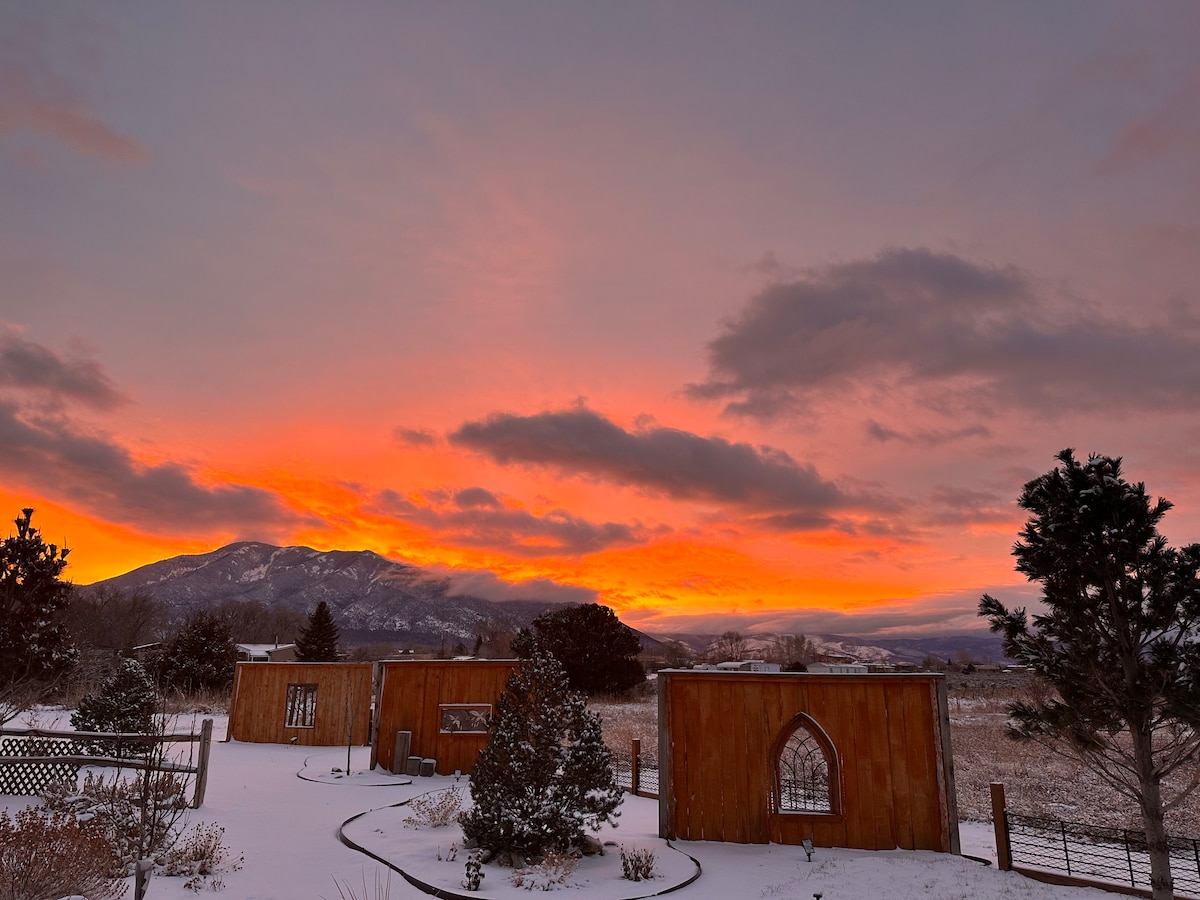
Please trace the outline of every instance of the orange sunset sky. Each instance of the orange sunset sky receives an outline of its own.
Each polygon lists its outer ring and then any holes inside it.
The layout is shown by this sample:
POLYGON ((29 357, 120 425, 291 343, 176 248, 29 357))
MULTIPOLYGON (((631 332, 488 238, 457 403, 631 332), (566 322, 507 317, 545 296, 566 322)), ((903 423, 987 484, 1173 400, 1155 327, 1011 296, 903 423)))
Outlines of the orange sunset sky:
POLYGON ((1200 6, 1191 2, 538 3, 130 2, 115 4, 0 4, 0 509, 34 506, 46 537, 73 547, 68 573, 80 585, 240 539, 374 552, 443 570, 465 591, 491 598, 599 599, 642 630, 838 632, 863 635, 980 628, 974 607, 985 590, 1018 606, 1036 596, 1011 567, 1021 484, 1051 467, 1060 448, 1124 456, 1127 475, 1177 503, 1163 529, 1174 544, 1200 541, 1200 6))

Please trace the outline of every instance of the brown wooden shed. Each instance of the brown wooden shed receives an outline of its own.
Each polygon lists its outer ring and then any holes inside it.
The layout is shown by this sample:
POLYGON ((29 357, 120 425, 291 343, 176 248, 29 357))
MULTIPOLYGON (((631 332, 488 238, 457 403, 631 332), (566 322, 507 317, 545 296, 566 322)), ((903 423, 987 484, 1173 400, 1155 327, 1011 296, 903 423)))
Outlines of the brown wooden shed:
POLYGON ((410 754, 436 760, 437 774, 470 773, 480 750, 486 745, 488 734, 486 723, 509 675, 517 665, 516 660, 406 660, 381 662, 376 701, 377 737, 373 762, 393 771, 403 771, 404 761, 395 766, 396 732, 402 730, 412 732, 410 754))
POLYGON ((817 846, 879 850, 900 848, 960 852, 945 680, 941 675, 832 675, 731 673, 667 670, 659 673, 660 835, 672 839, 797 844, 808 838, 817 846))
POLYGON ((228 739, 248 742, 293 743, 316 746, 366 745, 369 739, 373 663, 238 662, 236 666, 229 715, 228 739))

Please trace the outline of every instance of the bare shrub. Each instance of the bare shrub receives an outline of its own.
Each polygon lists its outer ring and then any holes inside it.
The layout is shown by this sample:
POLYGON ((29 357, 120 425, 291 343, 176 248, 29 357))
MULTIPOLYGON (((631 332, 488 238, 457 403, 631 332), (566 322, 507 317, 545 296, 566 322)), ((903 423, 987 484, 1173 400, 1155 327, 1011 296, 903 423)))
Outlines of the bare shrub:
POLYGON ((183 886, 199 891, 206 883, 215 887, 219 882, 221 873, 239 870, 245 861, 240 853, 237 858, 232 858, 230 848, 223 843, 224 828, 217 824, 198 823, 160 857, 159 872, 169 876, 190 876, 183 886))
POLYGON ((418 829, 444 827, 456 822, 462 807, 462 795, 459 787, 452 787, 445 791, 419 796, 410 801, 409 806, 412 813, 403 820, 404 826, 418 829))
POLYGON ((627 880, 637 882, 653 878, 656 859, 656 855, 654 851, 648 848, 636 848, 627 850, 623 845, 620 849, 620 856, 622 867, 622 877, 627 880))
POLYGON ((35 806, 20 810, 13 819, 4 811, 0 811, 0 900, 22 900, 82 895, 94 900, 114 900, 124 894, 127 885, 116 876, 113 848, 100 831, 78 822, 69 814, 35 806))
POLYGON ((531 891, 546 891, 557 890, 567 886, 569 878, 573 872, 577 861, 575 857, 563 852, 547 851, 539 861, 525 867, 514 870, 509 877, 510 884, 531 891))
POLYGON ((369 888, 366 880, 365 869, 362 876, 361 892, 347 880, 339 882, 335 875, 333 879, 341 900, 389 900, 390 892, 391 870, 387 870, 385 879, 380 878, 378 867, 374 872, 374 878, 373 891, 369 888))
POLYGON ((188 778, 171 772, 148 772, 143 775, 125 778, 88 772, 81 788, 73 792, 71 784, 48 787, 43 793, 43 799, 48 809, 88 822, 106 838, 114 849, 122 872, 128 876, 139 858, 160 854, 174 845, 188 805, 186 794, 188 778))

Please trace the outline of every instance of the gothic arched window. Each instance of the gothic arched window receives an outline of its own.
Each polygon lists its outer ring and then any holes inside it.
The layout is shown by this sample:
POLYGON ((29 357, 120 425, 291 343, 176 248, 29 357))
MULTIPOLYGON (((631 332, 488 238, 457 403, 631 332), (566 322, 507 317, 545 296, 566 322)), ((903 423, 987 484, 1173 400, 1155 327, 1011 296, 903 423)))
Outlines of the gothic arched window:
POLYGON ((836 750, 823 730, 808 714, 800 713, 784 728, 775 744, 775 788, 776 811, 786 813, 835 814, 840 813, 840 783, 836 750))

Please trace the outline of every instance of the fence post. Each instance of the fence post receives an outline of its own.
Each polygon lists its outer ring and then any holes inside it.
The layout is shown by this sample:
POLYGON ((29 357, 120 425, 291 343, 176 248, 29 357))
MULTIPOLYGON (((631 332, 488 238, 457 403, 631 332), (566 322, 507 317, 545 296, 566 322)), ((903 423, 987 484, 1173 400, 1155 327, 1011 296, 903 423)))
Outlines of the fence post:
POLYGON ((1012 869, 1012 857, 1008 826, 1005 793, 1003 783, 992 782, 990 786, 992 810, 997 856, 997 865, 999 870, 1008 871, 1012 869))
POLYGON ((1072 875, 1069 856, 1069 849, 1068 845, 1065 825, 1065 821, 1060 820, 1060 830, 1062 837, 1065 864, 1068 876, 1072 875))
POLYGON ((196 781, 192 808, 199 808, 203 802, 207 781, 213 724, 213 719, 204 719, 202 723, 201 736, 197 762, 196 781))
POLYGON ((640 788, 640 754, 641 742, 639 738, 633 738, 631 748, 631 794, 637 795, 640 788))
POLYGON ((1129 838, 1129 831, 1122 828, 1122 834, 1127 856, 1127 861, 1131 887, 1136 887, 1137 885, 1132 862, 1132 856, 1129 838))

